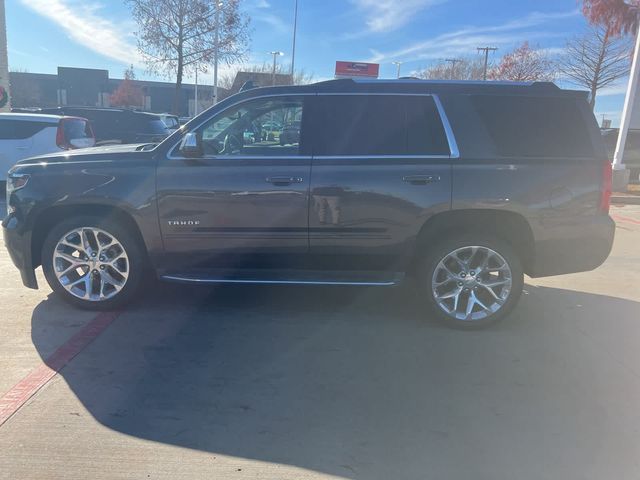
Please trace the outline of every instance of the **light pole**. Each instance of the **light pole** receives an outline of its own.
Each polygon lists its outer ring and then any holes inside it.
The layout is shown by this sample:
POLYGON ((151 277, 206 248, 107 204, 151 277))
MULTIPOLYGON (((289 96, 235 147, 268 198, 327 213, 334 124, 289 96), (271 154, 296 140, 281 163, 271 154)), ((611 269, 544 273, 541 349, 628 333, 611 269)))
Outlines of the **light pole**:
POLYGON ((213 94, 214 98, 213 100, 214 106, 218 101, 218 68, 219 46, 219 35, 220 13, 223 3, 220 1, 216 3, 215 20, 214 43, 214 83, 213 94))
POLYGON ((290 74, 293 83, 294 69, 295 58, 296 48, 296 41, 297 27, 298 5, 298 0, 295 0, 294 9, 294 20, 293 31, 292 54, 290 74))
POLYGON ((396 74, 396 78, 400 78, 400 73, 401 65, 404 63, 399 61, 395 61, 391 63, 395 65, 396 65, 397 69, 396 74))
POLYGON ((272 51, 267 53, 273 56, 273 60, 272 79, 272 85, 274 85, 275 87, 276 81, 276 75, 277 57, 282 55, 283 57, 284 53, 280 51, 272 51))
POLYGON ((194 116, 198 116, 198 69, 196 64, 195 76, 195 80, 194 101, 194 116))
POLYGON ((6 28, 5 15, 5 9, 4 0, 0 0, 0 86, 4 88, 7 96, 9 96, 6 103, 3 107, 0 107, 0 111, 10 112, 11 107, 10 103, 9 88, 8 55, 7 50, 6 28))
POLYGON ((449 58, 445 59, 445 62, 450 63, 451 63, 450 78, 451 79, 453 79, 455 74, 455 65, 458 63, 462 62, 462 60, 457 58, 449 58))
POLYGON ((486 46, 488 47, 478 47, 477 49, 479 53, 480 51, 484 52, 484 63, 483 76, 483 80, 486 81, 487 79, 488 60, 489 52, 492 51, 496 51, 498 47, 492 47, 486 46))

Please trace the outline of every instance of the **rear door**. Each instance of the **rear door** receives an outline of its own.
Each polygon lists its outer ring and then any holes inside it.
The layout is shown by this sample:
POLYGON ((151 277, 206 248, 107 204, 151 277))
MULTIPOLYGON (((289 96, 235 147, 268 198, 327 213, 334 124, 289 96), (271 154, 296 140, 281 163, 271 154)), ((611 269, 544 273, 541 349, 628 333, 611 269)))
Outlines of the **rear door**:
POLYGON ((313 112, 314 142, 309 223, 311 257, 316 267, 321 269, 394 270, 403 268, 401 263, 424 222, 432 215, 451 208, 451 153, 456 151, 453 138, 449 139, 437 99, 430 95, 391 95, 383 94, 351 95, 320 94, 315 102, 313 112))
POLYGON ((18 161, 32 155, 33 140, 33 136, 48 126, 46 122, 22 120, 18 119, 0 119, 0 179, 4 180, 9 169, 18 161))

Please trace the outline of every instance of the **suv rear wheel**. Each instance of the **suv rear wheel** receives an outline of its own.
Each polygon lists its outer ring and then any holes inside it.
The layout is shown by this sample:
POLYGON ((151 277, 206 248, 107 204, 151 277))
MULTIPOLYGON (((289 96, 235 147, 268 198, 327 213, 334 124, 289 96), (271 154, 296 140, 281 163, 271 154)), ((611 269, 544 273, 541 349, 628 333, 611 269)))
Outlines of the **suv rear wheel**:
POLYGON ((427 290, 427 300, 431 310, 438 319, 453 327, 462 328, 480 328, 501 320, 514 308, 522 292, 524 276, 520 260, 507 243, 499 239, 488 236, 472 235, 461 235, 452 237, 429 250, 424 261, 421 274, 423 287, 427 290))
POLYGON ((44 273, 51 288, 67 302, 83 308, 95 310, 109 310, 120 306, 129 301, 139 285, 144 269, 143 252, 137 241, 121 226, 116 222, 88 216, 74 218, 61 222, 50 231, 43 244, 41 259, 44 273))

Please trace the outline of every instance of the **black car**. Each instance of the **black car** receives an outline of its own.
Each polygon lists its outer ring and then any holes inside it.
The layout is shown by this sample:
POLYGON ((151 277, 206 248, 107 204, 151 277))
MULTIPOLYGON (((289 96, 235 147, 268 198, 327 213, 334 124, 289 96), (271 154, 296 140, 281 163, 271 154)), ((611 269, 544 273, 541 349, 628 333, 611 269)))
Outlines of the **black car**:
POLYGON ((165 139, 170 133, 167 126, 159 115, 125 109, 63 106, 63 107, 40 109, 40 113, 63 115, 78 116, 89 119, 96 137, 96 145, 146 143, 158 143, 165 139))
POLYGON ((251 89, 223 100, 154 148, 107 147, 93 152, 68 152, 21 161, 10 172, 8 186, 8 215, 3 222, 5 243, 26 287, 37 288, 34 269, 41 264, 50 287, 64 299, 83 308, 112 309, 133 298, 149 265, 162 280, 194 284, 243 283, 392 286, 409 277, 417 278, 430 314, 460 328, 482 326, 502 318, 515 306, 523 287, 523 274, 535 277, 591 270, 608 257, 614 237, 614 223, 608 215, 612 170, 594 117, 582 93, 562 90, 550 83, 536 83, 337 80, 309 85, 251 89), (299 136, 284 143, 254 134, 268 121, 287 122, 283 119, 300 119, 299 136))

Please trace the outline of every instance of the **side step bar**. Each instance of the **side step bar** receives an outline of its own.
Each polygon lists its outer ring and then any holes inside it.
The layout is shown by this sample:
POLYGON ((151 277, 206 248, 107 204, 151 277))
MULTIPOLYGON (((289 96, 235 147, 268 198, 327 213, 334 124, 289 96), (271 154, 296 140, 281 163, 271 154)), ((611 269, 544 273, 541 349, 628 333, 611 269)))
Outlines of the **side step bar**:
POLYGON ((269 275, 265 272, 254 275, 237 272, 231 273, 201 272, 164 274, 160 276, 162 280, 181 283, 198 284, 245 284, 268 285, 324 285, 347 286, 393 286, 398 284, 404 279, 404 274, 395 272, 375 272, 365 275, 360 272, 330 272, 313 275, 306 271, 285 275, 269 275))

